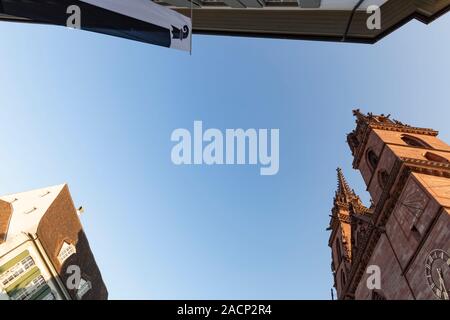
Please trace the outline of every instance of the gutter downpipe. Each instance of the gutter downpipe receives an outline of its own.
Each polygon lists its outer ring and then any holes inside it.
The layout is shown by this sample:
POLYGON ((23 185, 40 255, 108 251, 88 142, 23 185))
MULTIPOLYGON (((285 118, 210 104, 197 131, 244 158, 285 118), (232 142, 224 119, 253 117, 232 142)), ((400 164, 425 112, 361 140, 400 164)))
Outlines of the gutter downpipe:
POLYGON ((57 287, 60 294, 62 296, 67 300, 72 300, 71 296, 69 295, 64 286, 64 284, 60 277, 55 268, 45 253, 45 250, 39 240, 37 235, 35 236, 29 233, 27 233, 28 238, 31 240, 43 261, 58 285, 57 287))
POLYGON ((359 0, 355 6, 354 7, 352 11, 347 24, 346 29, 343 35, 342 42, 345 42, 350 28, 352 22, 356 11, 362 4, 365 0, 359 0))

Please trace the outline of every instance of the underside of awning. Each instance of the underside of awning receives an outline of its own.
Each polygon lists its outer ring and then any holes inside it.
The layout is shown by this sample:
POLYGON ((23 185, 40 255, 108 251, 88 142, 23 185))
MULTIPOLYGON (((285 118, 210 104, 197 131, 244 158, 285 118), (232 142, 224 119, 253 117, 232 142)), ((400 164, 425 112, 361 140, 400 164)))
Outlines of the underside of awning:
MULTIPOLYGON (((450 9, 450 0, 431 1, 427 0, 283 0, 191 0, 154 0, 154 2, 175 10, 190 18, 193 7, 193 32, 199 34, 299 39, 337 41, 364 43, 374 43, 411 20, 417 19, 425 23, 429 23, 450 9), (367 28, 367 21, 370 15, 366 9, 372 5, 379 6, 381 19, 381 29, 371 29, 367 28)), ((45 23, 47 22, 25 18, 19 15, 7 15, 0 13, 0 20, 36 23, 45 23)), ((106 21, 106 16, 103 24, 114 23, 109 27, 115 32, 120 32, 121 26, 121 21, 106 21)), ((0 0, 4 3, 11 0, 0 0)))

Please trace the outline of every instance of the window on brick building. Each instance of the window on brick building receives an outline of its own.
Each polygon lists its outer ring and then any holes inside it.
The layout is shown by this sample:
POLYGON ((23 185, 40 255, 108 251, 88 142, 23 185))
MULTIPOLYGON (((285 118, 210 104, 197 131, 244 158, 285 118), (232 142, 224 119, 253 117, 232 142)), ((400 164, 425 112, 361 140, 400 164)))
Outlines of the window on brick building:
POLYGON ((367 159, 368 163, 372 170, 372 171, 375 170, 378 164, 379 159, 378 157, 373 150, 369 150, 367 153, 367 159))
POLYGON ((66 242, 64 242, 60 250, 58 255, 58 259, 61 265, 71 256, 76 253, 76 249, 74 245, 66 242))
POLYGON ((2 285, 5 289, 7 287, 17 280, 24 274, 33 267, 35 266, 35 262, 31 256, 27 256, 0 275, 0 289, 2 285))
POLYGON ((401 138, 407 145, 415 147, 430 148, 432 148, 429 144, 418 138, 413 136, 407 135, 402 135, 401 138))
POLYGON ((80 283, 76 294, 78 299, 81 300, 84 295, 90 290, 91 290, 92 286, 91 282, 81 278, 80 283))
POLYGON ((378 182, 381 188, 383 189, 387 186, 389 178, 389 175, 386 170, 380 170, 378 174, 378 182))
POLYGON ((450 160, 449 160, 446 158, 437 154, 429 152, 426 152, 424 156, 427 160, 435 162, 444 163, 450 164, 450 160))

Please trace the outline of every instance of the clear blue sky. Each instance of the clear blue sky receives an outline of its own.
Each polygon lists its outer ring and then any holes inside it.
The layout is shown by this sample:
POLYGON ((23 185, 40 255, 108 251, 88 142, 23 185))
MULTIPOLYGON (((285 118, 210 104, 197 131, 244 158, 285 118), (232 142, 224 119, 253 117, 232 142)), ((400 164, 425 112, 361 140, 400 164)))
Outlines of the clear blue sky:
POLYGON ((0 55, 0 195, 68 182, 76 204, 86 208, 82 221, 112 298, 163 299, 329 299, 332 282, 327 227, 336 181, 335 167, 342 166, 350 183, 367 200, 361 177, 351 167, 351 156, 345 141, 355 122, 350 111, 356 107, 377 113, 391 113, 399 120, 440 130, 442 139, 450 141, 449 119, 450 113, 450 14, 428 26, 413 21, 374 46, 318 42, 222 37, 194 36, 192 56, 181 52, 91 33, 55 27, 0 23, 1 46, 0 55), (191 128, 194 120, 202 120, 205 127, 226 128, 280 128, 280 172, 274 176, 259 176, 259 168, 250 166, 174 166, 170 159, 172 129, 191 128))

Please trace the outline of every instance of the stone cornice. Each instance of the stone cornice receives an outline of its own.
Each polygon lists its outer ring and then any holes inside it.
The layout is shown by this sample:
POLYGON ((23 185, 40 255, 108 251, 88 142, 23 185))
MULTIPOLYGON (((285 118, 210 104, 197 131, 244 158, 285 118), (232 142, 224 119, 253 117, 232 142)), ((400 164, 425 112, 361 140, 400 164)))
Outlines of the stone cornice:
POLYGON ((412 171, 421 173, 425 173, 430 175, 450 178, 450 163, 445 163, 426 160, 417 159, 413 158, 402 157, 401 159, 412 171))
POLYGON ((412 127, 404 125, 393 124, 389 123, 370 123, 370 127, 374 129, 390 131, 401 132, 406 133, 417 134, 433 136, 436 136, 440 133, 437 131, 432 129, 426 128, 412 127))
POLYGON ((371 129, 383 130, 388 131, 392 131, 411 134, 417 134, 433 136, 438 136, 439 132, 435 130, 427 128, 412 127, 405 125, 401 124, 389 123, 379 123, 371 121, 367 123, 358 123, 357 127, 353 133, 355 133, 359 131, 363 131, 363 134, 361 135, 363 138, 358 148, 354 153, 353 168, 357 169, 359 166, 361 160, 370 135, 371 129))
POLYGON ((342 222, 349 224, 351 223, 351 219, 349 215, 339 214, 338 217, 339 217, 339 221, 342 222))

